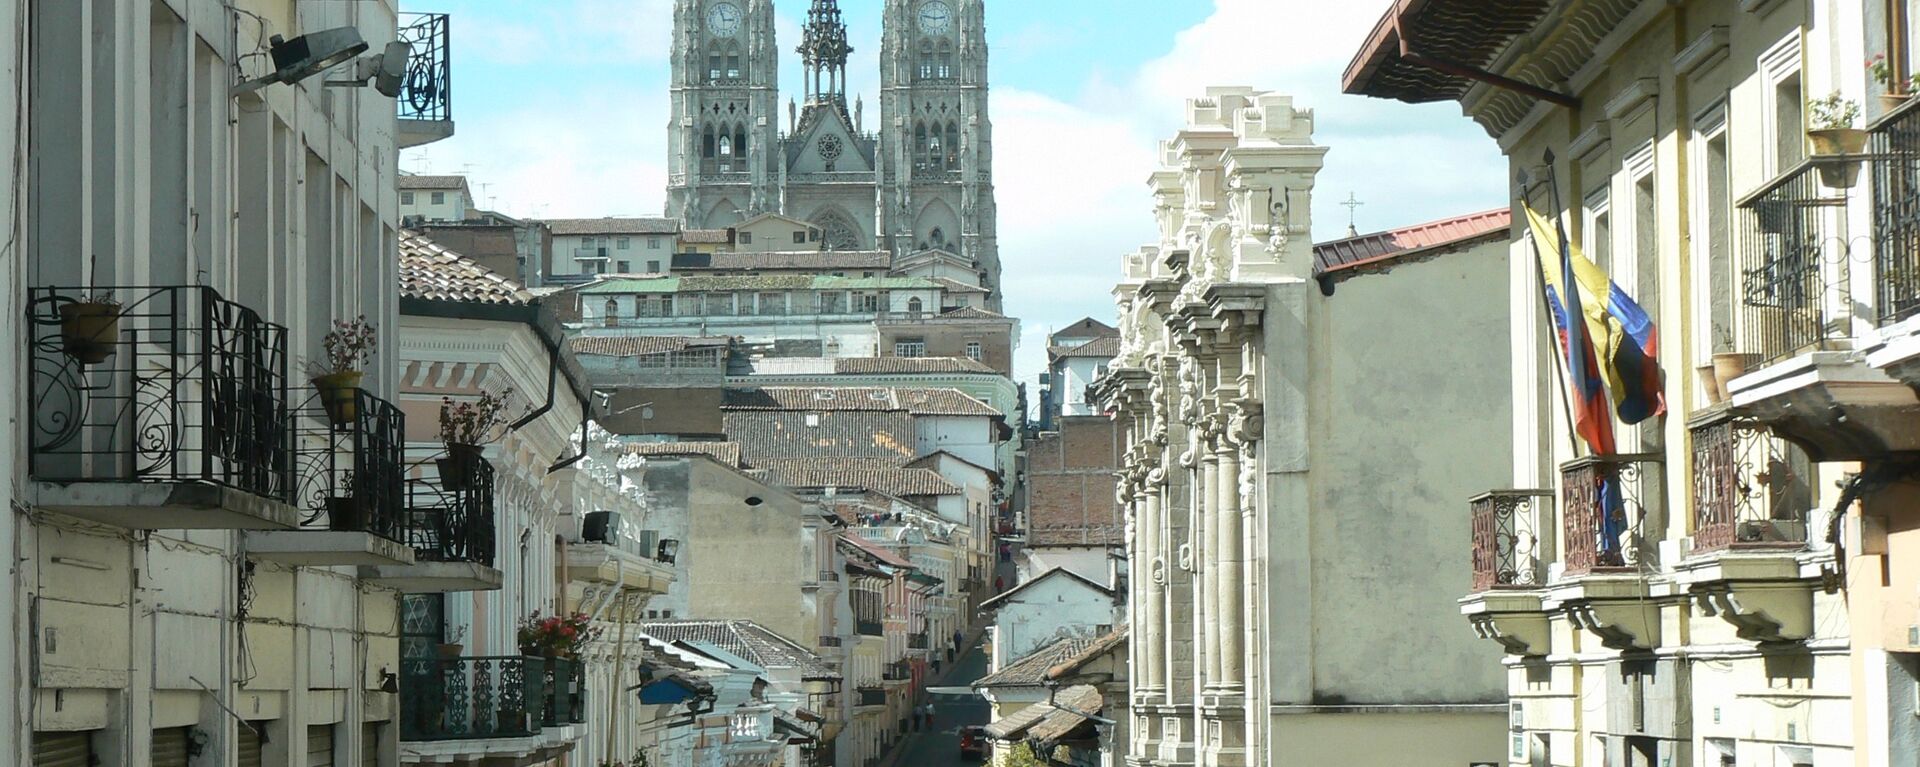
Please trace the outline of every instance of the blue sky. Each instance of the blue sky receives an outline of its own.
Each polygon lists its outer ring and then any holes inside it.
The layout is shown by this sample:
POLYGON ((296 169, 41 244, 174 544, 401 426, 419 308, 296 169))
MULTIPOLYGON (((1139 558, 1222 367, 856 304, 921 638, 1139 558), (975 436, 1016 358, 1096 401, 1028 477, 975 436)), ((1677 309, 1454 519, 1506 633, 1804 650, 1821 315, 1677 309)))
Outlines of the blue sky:
MULTIPOLYGON (((1355 215, 1360 231, 1374 231, 1505 205, 1505 166, 1492 140, 1452 104, 1412 106, 1339 94, 1339 75, 1390 0, 988 0, 1000 230, 1009 313, 1024 321, 1019 378, 1030 381, 1044 364, 1045 334, 1087 315, 1111 321, 1120 257, 1156 236, 1146 186, 1157 142, 1180 128, 1184 98, 1200 95, 1208 85, 1246 85, 1294 94, 1300 106, 1316 109, 1317 141, 1332 148, 1315 192, 1315 237, 1324 241, 1344 234, 1349 212, 1338 204, 1351 193, 1365 203, 1355 215)), ((453 13, 455 137, 402 157, 409 171, 469 174, 481 203, 521 216, 658 215, 664 201, 668 69, 672 0, 436 0, 404 7, 453 13)), ((867 96, 870 126, 877 114, 878 1, 846 0, 843 4, 856 48, 850 85, 867 96)), ((776 0, 784 91, 798 93, 797 43, 806 0, 776 0)))

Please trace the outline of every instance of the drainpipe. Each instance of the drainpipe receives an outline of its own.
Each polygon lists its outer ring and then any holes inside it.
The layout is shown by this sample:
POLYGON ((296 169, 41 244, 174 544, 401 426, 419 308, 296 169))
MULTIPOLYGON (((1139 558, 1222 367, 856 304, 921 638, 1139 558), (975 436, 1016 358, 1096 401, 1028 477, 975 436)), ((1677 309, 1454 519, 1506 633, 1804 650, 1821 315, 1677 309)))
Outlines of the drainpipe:
POLYGON ((509 431, 516 431, 526 426, 552 409, 556 398, 557 390, 558 369, 560 364, 560 353, 557 345, 550 349, 549 379, 545 402, 538 408, 531 411, 508 426, 509 431))
POLYGON ((1394 31, 1399 43, 1399 55, 1401 59, 1443 73, 1483 83, 1572 109, 1580 108, 1580 98, 1493 73, 1480 68, 1445 58, 1414 51, 1404 26, 1404 9, 1392 14, 1394 31))

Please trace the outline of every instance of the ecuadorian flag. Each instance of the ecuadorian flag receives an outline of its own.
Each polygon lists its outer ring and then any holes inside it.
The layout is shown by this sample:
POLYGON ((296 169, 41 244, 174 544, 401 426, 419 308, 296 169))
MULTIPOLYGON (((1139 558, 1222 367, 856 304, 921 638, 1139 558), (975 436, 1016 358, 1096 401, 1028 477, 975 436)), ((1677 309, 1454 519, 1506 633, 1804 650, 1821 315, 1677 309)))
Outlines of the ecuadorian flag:
MULTIPOLYGON (((1567 317, 1580 317, 1598 370, 1621 423, 1635 424, 1665 413, 1662 373, 1658 365, 1658 328, 1633 298, 1612 281, 1602 269, 1566 242, 1556 226, 1529 207, 1527 212, 1546 276, 1550 301, 1563 292, 1567 297, 1567 317), (1578 290, 1566 292, 1567 285, 1577 286, 1578 290)), ((1560 329, 1564 336, 1569 328, 1563 325, 1560 329)))

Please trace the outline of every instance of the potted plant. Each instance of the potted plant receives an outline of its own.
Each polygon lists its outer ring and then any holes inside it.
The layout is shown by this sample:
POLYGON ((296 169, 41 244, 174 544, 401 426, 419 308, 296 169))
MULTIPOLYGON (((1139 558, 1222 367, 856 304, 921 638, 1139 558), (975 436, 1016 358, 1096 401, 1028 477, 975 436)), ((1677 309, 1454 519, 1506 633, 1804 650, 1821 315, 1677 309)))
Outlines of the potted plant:
POLYGON ((350 321, 335 320, 333 329, 322 338, 326 357, 324 362, 310 364, 308 372, 333 425, 342 426, 352 423, 357 416, 356 396, 364 376, 361 366, 370 362, 377 349, 377 333, 375 327, 362 315, 350 321))
POLYGON ((450 397, 443 397, 439 415, 440 435, 449 456, 435 460, 443 485, 449 488, 465 486, 472 468, 481 458, 484 445, 498 435, 494 433, 508 422, 507 414, 514 391, 509 387, 497 392, 484 392, 473 402, 456 402, 450 397))
POLYGON ((1808 102, 1810 127, 1807 133, 1824 184, 1835 189, 1851 188, 1857 182, 1860 166, 1860 156, 1864 151, 1868 138, 1866 131, 1854 127, 1860 116, 1860 105, 1835 91, 1828 96, 1808 102))
POLYGON ((1885 92, 1879 96, 1884 112, 1890 112, 1902 106, 1912 98, 1916 90, 1920 88, 1920 72, 1903 79, 1895 79, 1891 64, 1886 55, 1876 54, 1867 60, 1867 68, 1872 79, 1884 88, 1885 92))
POLYGON ((523 655, 545 657, 571 657, 583 646, 597 638, 601 632, 600 628, 593 626, 591 618, 584 613, 576 613, 566 616, 544 616, 536 610, 521 622, 517 633, 518 643, 523 655))
POLYGON ((438 656, 444 659, 456 659, 460 658, 464 650, 462 642, 466 628, 463 624, 452 627, 446 641, 436 645, 438 656))
POLYGON ((111 357, 120 337, 118 326, 122 305, 109 291, 97 291, 82 295, 79 299, 59 306, 63 351, 82 364, 97 364, 111 357))
POLYGON ((1745 374, 1757 359, 1757 354, 1733 351, 1734 346, 1731 334, 1725 327, 1715 324, 1714 329, 1720 342, 1718 347, 1729 351, 1716 352, 1711 356, 1717 390, 1722 400, 1730 396, 1730 385, 1731 381, 1745 374))
POLYGON ((342 486, 346 495, 342 496, 329 496, 325 501, 328 517, 328 528, 333 531, 360 531, 364 529, 362 524, 360 510, 355 491, 355 475, 351 471, 343 473, 342 486))

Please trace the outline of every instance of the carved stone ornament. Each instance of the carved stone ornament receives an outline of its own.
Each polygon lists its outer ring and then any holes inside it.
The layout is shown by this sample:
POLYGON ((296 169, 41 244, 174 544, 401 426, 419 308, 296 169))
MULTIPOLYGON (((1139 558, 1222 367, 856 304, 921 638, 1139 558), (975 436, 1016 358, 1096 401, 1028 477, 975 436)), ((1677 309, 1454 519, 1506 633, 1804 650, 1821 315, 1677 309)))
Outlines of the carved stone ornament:
POLYGON ((1264 427, 1263 414, 1263 406, 1256 402, 1243 401, 1234 403, 1229 419, 1228 430, 1234 442, 1244 445, 1257 441, 1262 437, 1264 427))
POLYGON ((1160 585, 1164 585, 1168 582, 1167 569, 1167 564, 1164 557, 1154 557, 1151 561, 1149 565, 1151 581, 1155 584, 1160 585))
POLYGON ((1195 564, 1194 553, 1192 544, 1181 544, 1178 549, 1178 564, 1181 569, 1190 572, 1195 572, 1195 564))

